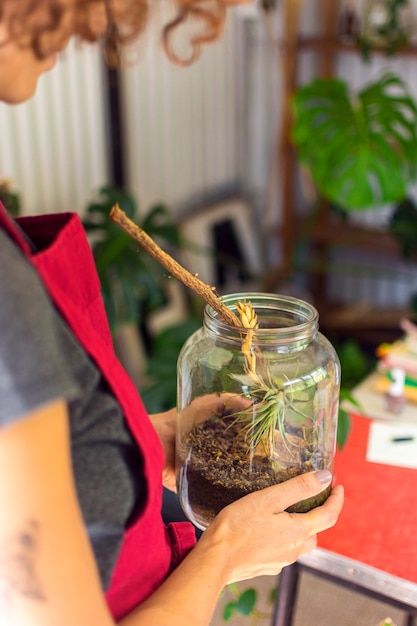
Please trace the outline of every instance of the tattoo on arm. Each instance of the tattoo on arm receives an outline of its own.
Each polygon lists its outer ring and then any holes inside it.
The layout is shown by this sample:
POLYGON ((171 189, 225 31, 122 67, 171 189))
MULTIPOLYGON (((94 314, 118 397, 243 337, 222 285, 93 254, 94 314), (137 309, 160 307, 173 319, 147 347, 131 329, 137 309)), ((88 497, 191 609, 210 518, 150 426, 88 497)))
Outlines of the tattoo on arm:
POLYGON ((36 571, 36 560, 39 541, 39 525, 36 520, 30 519, 21 530, 17 532, 0 546, 0 622, 4 611, 11 608, 14 596, 19 595, 38 602, 45 602, 46 598, 38 575, 36 571))

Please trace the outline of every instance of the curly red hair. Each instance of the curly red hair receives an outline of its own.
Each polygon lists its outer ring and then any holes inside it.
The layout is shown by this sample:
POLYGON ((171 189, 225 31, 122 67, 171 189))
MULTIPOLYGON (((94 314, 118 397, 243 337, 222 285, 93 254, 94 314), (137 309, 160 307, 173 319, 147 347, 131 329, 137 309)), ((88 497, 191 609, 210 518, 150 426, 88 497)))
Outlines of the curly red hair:
MULTIPOLYGON (((144 30, 148 22, 149 8, 147 0, 73 0, 75 10, 74 35, 85 41, 92 42, 100 39, 103 43, 108 65, 115 67, 121 63, 123 45, 136 39, 144 30), (104 5, 107 16, 107 27, 105 33, 99 36, 92 30, 87 17, 90 9, 97 3, 104 5)), ((228 5, 237 4, 241 0, 172 0, 176 9, 176 17, 163 27, 162 42, 167 56, 177 64, 188 65, 198 58, 202 44, 218 39, 223 30, 228 5), (190 22, 198 22, 198 34, 190 35, 191 53, 187 58, 179 57, 174 51, 173 36, 179 27, 190 22)), ((0 0, 0 20, 4 19, 4 9, 7 3, 7 24, 11 37, 17 41, 25 41, 25 45, 31 46, 37 56, 42 57, 41 39, 44 32, 52 32, 60 26, 68 4, 62 0, 0 0), (41 24, 37 18, 42 10, 41 24)))

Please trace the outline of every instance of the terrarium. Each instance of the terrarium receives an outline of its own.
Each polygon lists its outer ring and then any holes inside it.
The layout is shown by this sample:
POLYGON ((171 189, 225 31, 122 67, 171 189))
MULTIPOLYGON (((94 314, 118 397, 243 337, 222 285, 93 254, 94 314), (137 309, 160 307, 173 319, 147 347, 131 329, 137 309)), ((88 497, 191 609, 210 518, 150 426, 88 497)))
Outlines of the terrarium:
MULTIPOLYGON (((251 492, 285 481, 299 474, 314 470, 327 469, 332 472, 335 451, 340 381, 340 365, 333 345, 318 331, 319 317, 316 309, 309 303, 289 296, 258 293, 225 295, 221 300, 241 321, 241 327, 227 322, 219 312, 208 304, 205 309, 203 326, 185 342, 178 361, 178 422, 176 447, 177 485, 180 502, 188 518, 200 529, 205 529, 222 508, 251 492)), ((289 511, 304 512, 323 503, 331 491, 331 485, 317 496, 293 505, 289 511)))

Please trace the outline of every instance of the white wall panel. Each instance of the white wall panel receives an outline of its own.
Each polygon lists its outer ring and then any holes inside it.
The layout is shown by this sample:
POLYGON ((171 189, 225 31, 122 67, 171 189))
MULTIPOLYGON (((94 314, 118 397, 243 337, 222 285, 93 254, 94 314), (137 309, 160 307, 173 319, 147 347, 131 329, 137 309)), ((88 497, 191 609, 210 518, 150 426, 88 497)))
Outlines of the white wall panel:
POLYGON ((167 60, 160 46, 156 44, 149 46, 139 62, 123 71, 124 124, 128 167, 128 184, 144 210, 154 203, 162 200, 172 208, 194 196, 236 180, 237 172, 236 68, 241 66, 236 58, 233 20, 229 20, 225 34, 221 40, 204 47, 200 59, 190 67, 180 67, 167 60))
POLYGON ((0 178, 11 179, 14 188, 21 196, 23 212, 27 214, 74 210, 81 213, 95 189, 107 182, 107 155, 106 104, 103 97, 103 83, 101 53, 95 46, 84 46, 68 51, 51 72, 41 77, 37 93, 29 102, 13 106, 0 104, 0 178))

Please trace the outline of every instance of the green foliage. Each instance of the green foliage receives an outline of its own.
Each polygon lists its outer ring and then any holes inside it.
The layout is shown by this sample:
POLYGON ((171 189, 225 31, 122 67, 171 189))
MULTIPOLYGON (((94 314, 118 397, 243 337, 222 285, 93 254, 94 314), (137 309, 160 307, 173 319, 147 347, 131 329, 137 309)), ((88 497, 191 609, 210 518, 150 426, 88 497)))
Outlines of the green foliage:
POLYGON ((224 621, 230 621, 230 620, 234 615, 236 611, 237 603, 234 601, 230 601, 224 605, 223 610, 223 617, 224 621))
POLYGON ((141 390, 142 399, 149 413, 158 413, 172 408, 176 403, 176 366, 179 353, 184 343, 201 325, 201 319, 191 317, 182 323, 165 329, 152 340, 147 363, 147 374, 152 382, 141 390))
POLYGON ((401 201, 405 198, 409 184, 415 181, 417 173, 417 106, 403 81, 392 73, 386 73, 376 82, 368 86, 355 95, 351 95, 345 82, 338 79, 317 79, 299 89, 294 96, 294 123, 292 135, 297 148, 300 162, 307 167, 322 197, 347 210, 357 210, 375 207, 384 203, 401 201))
POLYGON ((237 613, 244 616, 251 616, 255 614, 255 609, 258 597, 257 591, 253 588, 249 588, 242 592, 237 591, 236 599, 225 604, 223 611, 223 620, 228 621, 237 613))
MULTIPOLYGON (((349 413, 343 408, 339 405, 338 418, 337 437, 336 437, 338 449, 342 450, 346 444, 351 430, 351 419, 349 413)), ((340 396, 340 404, 344 399, 351 400, 352 398, 351 394, 345 393, 343 389, 341 389, 340 396)))
MULTIPOLYGON (((417 204, 410 198, 406 198, 403 202, 399 203, 395 208, 390 220, 389 227, 390 231, 400 244, 403 256, 407 260, 416 260, 417 256, 417 204)), ((411 297, 410 302, 410 307, 414 314, 417 315, 417 294, 414 293, 411 297)))
POLYGON ((412 297, 410 305, 411 305, 411 309, 415 316, 417 316, 417 294, 414 294, 412 297))
POLYGON ((396 206, 390 220, 389 229, 394 236, 399 242, 402 249, 403 256, 407 259, 416 258, 417 254, 417 207, 414 201, 409 198, 407 198, 396 206))
POLYGON ((0 201, 11 215, 15 217, 19 216, 20 210, 20 199, 19 195, 12 190, 10 182, 6 180, 0 180, 0 201))
POLYGON ((377 42, 384 47, 387 55, 392 56, 408 42, 408 33, 403 27, 400 15, 400 9, 409 4, 409 0, 385 0, 385 4, 388 18, 386 22, 373 28, 371 37, 365 33, 358 38, 358 44, 364 60, 369 62, 371 55, 371 51, 377 42))
MULTIPOLYGON (((259 600, 257 589, 251 588, 240 591, 238 583, 233 583, 228 586, 228 590, 233 595, 234 599, 226 603, 223 608, 223 617, 224 621, 229 621, 237 614, 252 618, 253 624, 257 623, 261 620, 267 619, 270 620, 271 616, 269 612, 262 612, 257 607, 259 600)), ((267 601, 270 605, 274 606, 276 600, 277 588, 276 585, 270 590, 267 601)))
POLYGON ((150 312, 155 310, 167 303, 166 288, 166 271, 151 257, 146 252, 139 250, 136 242, 108 218, 113 204, 118 203, 127 216, 138 224, 153 238, 160 239, 171 245, 179 245, 179 233, 171 221, 167 209, 162 205, 153 206, 145 216, 139 216, 136 204, 132 196, 124 190, 111 187, 104 187, 99 190, 97 198, 88 205, 83 223, 86 230, 91 235, 92 249, 101 283, 104 302, 111 328, 113 332, 122 324, 127 322, 140 324, 150 312))
POLYGON ((270 591, 268 598, 268 603, 274 606, 275 606, 276 601, 277 597, 277 586, 274 586, 270 591))
MULTIPOLYGON (((104 302, 110 325, 113 332, 124 323, 146 326, 147 316, 167 304, 167 271, 145 251, 138 248, 138 244, 126 233, 110 220, 109 213, 114 204, 118 203, 121 209, 150 236, 156 240, 163 240, 162 247, 173 246, 178 247, 180 243, 179 232, 171 220, 167 209, 162 205, 153 206, 144 216, 140 216, 134 198, 126 190, 110 187, 104 187, 99 190, 97 198, 88 205, 83 224, 91 239, 92 249, 101 283, 104 302)), ((147 359, 147 375, 151 381, 145 388, 141 389, 141 395, 149 413, 155 413, 170 409, 176 404, 176 364, 179 353, 184 342, 201 324, 201 317, 188 319, 182 323, 165 329, 155 337, 149 337, 150 344, 147 359)))
POLYGON ((350 390, 365 378, 370 372, 373 365, 369 357, 363 350, 358 342, 353 340, 347 340, 336 347, 341 366, 342 376, 342 387, 347 390, 350 390))
MULTIPOLYGON (((369 358, 356 341, 348 340, 336 347, 341 365, 342 379, 340 394, 340 405, 346 400, 352 405, 361 410, 361 406, 352 395, 351 390, 369 374, 373 366, 369 358)), ((351 419, 349 414, 345 409, 340 406, 338 416, 337 442, 339 449, 343 449, 349 437, 351 426, 351 419)))

